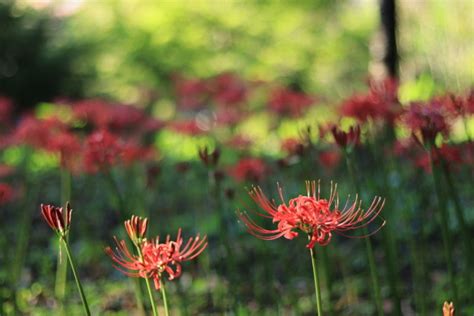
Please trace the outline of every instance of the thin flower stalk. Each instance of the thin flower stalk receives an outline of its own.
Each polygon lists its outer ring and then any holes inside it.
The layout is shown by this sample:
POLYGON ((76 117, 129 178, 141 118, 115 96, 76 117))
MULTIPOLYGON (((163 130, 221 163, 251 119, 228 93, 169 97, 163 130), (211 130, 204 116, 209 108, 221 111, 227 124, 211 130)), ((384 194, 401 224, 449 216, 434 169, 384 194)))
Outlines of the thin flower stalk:
POLYGON ((474 265, 473 252, 474 252, 472 242, 472 235, 467 224, 461 204, 460 199, 458 192, 455 187, 450 170, 449 170, 447 162, 441 157, 441 165, 448 191, 448 192, 453 203, 456 217, 461 229, 462 239, 463 240, 464 252, 467 257, 467 266, 470 267, 474 265))
POLYGON ((51 229, 55 232, 59 239, 60 243, 64 246, 71 269, 80 295, 85 314, 89 316, 91 315, 90 311, 84 291, 79 277, 76 268, 70 249, 68 239, 67 237, 69 232, 71 222, 72 214, 72 210, 69 203, 67 203, 65 208, 61 208, 50 205, 41 205, 41 212, 44 219, 51 229))
MULTIPOLYGON (((318 268, 316 260, 316 256, 315 252, 313 248, 309 248, 312 265, 313 277, 314 281, 315 291, 315 295, 317 306, 317 315, 319 316, 323 316, 322 307, 321 292, 319 279, 319 275, 318 268)), ((311 238, 310 235, 309 238, 311 238)))
POLYGON ((430 162, 432 170, 433 180, 434 187, 437 199, 438 209, 437 216, 439 224, 441 229, 443 244, 444 253, 446 262, 449 281, 451 296, 454 301, 457 301, 457 287, 455 281, 454 271, 453 256, 452 251, 453 247, 450 234, 448 225, 448 221, 449 217, 447 211, 446 199, 440 186, 441 182, 438 166, 434 163, 433 150, 428 150, 430 156, 430 162))
MULTIPOLYGON (((369 269, 371 280, 373 293, 373 297, 376 305, 377 314, 380 316, 384 316, 383 307, 381 293, 380 284, 379 284, 377 267, 375 263, 375 258, 373 250, 373 246, 370 238, 365 238, 365 245, 368 263, 369 263, 369 269)), ((356 191, 359 192, 359 186, 356 178, 349 151, 348 150, 344 150, 346 161, 346 165, 353 184, 356 191)), ((368 234, 367 227, 363 227, 363 234, 368 234)))
MULTIPOLYGON (((60 308, 64 314, 64 301, 66 293, 67 281, 67 260, 64 260, 63 255, 66 250, 63 244, 59 243, 60 250, 59 255, 57 258, 57 266, 55 284, 55 294, 58 299, 60 303, 60 308)), ((69 171, 65 168, 60 168, 60 184, 61 200, 61 204, 64 205, 71 199, 71 175, 69 171)), ((68 236, 65 237, 68 238, 68 236)))

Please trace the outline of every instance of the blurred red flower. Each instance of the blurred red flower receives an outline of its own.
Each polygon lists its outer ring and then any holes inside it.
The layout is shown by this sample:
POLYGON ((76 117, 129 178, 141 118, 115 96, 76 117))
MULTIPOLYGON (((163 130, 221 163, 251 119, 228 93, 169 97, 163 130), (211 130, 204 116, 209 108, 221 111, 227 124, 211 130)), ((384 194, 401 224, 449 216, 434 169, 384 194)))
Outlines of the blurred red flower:
POLYGON ((14 189, 8 184, 4 183, 0 183, 0 205, 3 205, 8 203, 14 199, 14 189))
POLYGON ((332 169, 336 167, 339 163, 341 159, 341 154, 339 150, 332 149, 328 149, 320 152, 318 156, 318 160, 325 168, 332 169))
MULTIPOLYGON (((384 199, 375 196, 370 206, 366 211, 361 208, 361 203, 356 196, 355 200, 351 203, 347 202, 342 210, 339 209, 339 201, 336 190, 337 186, 331 187, 331 192, 328 200, 320 198, 320 188, 315 181, 306 181, 307 195, 294 198, 289 200, 288 204, 284 201, 282 189, 278 189, 282 204, 278 205, 268 199, 259 187, 255 187, 250 191, 250 195, 257 204, 266 214, 256 213, 264 218, 271 218, 273 223, 278 223, 275 229, 265 229, 257 224, 245 213, 240 213, 240 218, 247 227, 249 233, 263 240, 273 240, 282 237, 290 240, 298 236, 297 229, 308 235, 310 240, 306 247, 313 248, 316 243, 323 246, 327 245, 331 240, 333 232, 348 237, 344 232, 353 230, 367 226, 377 218, 384 206, 384 199)), ((365 236, 353 236, 362 238, 373 234, 385 225, 384 221, 375 231, 365 236)))
POLYGON ((294 91, 287 88, 277 88, 270 92, 270 96, 268 102, 268 106, 270 110, 282 115, 293 117, 298 117, 302 115, 306 109, 315 103, 314 97, 308 95, 302 92, 294 91))
POLYGON ((10 125, 11 121, 11 120, 13 112, 13 105, 12 101, 8 98, 6 97, 0 96, 0 124, 10 125))
POLYGON ((382 82, 370 81, 370 91, 366 94, 355 94, 343 102, 340 109, 341 115, 355 118, 362 123, 366 122, 370 119, 375 120, 383 120, 391 124, 392 124, 400 112, 400 106, 397 95, 398 87, 397 81, 392 79, 388 79, 382 82))
POLYGON ((87 172, 94 173, 100 171, 106 171, 116 164, 118 163, 120 155, 122 152, 122 147, 117 137, 106 130, 99 130, 88 136, 85 142, 84 151, 84 167, 87 172))
POLYGON ((237 164, 232 167, 229 172, 231 176, 239 182, 245 181, 254 182, 259 182, 263 180, 268 171, 268 167, 264 161, 258 158, 243 158, 237 162, 237 164))
POLYGON ((344 149, 350 149, 359 144, 360 142, 360 135, 361 133, 360 128, 358 125, 354 126, 351 126, 347 132, 342 130, 338 126, 334 125, 331 130, 333 136, 336 143, 340 147, 344 149))
POLYGON ((448 121, 448 114, 442 104, 439 100, 434 99, 428 102, 412 102, 403 115, 402 119, 407 126, 411 129, 413 135, 417 137, 417 139, 421 141, 426 145, 432 143, 438 134, 447 135, 449 134, 450 127, 448 121), (421 140, 418 138, 418 134, 421 134, 421 140))
POLYGON ((222 73, 211 80, 209 85, 212 96, 218 106, 232 106, 239 105, 243 104, 246 100, 247 96, 247 88, 245 82, 236 75, 231 73, 222 73))
POLYGON ((281 149, 287 153, 289 155, 295 156, 299 156, 303 155, 305 148, 304 144, 298 139, 296 138, 287 138, 282 141, 281 145, 281 149))

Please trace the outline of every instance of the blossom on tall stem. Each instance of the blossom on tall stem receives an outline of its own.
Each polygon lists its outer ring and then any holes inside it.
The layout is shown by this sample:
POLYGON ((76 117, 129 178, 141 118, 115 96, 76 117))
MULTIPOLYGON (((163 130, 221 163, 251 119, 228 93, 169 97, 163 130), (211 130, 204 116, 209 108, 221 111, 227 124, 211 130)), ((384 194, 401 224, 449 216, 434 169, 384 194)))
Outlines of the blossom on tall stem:
MULTIPOLYGON (((160 242, 160 236, 153 239, 143 239, 139 246, 141 255, 136 255, 128 249, 125 241, 114 238, 116 246, 114 251, 110 246, 105 249, 106 252, 117 265, 116 268, 128 276, 135 277, 139 277, 147 279, 151 278, 154 282, 155 287, 158 291, 161 286, 163 276, 166 272, 169 280, 177 279, 181 274, 182 270, 181 263, 195 258, 204 251, 207 246, 207 239, 205 235, 202 239, 199 235, 189 238, 185 243, 181 235, 181 230, 179 228, 176 240, 172 240, 168 234, 164 242, 160 242)), ((142 220, 141 229, 145 225, 142 220)))
POLYGON ((431 146, 438 134, 445 135, 449 134, 450 126, 445 108, 437 100, 433 100, 430 102, 423 103, 419 102, 413 102, 405 112, 402 117, 403 122, 410 128, 415 139, 425 146, 431 146))
POLYGON ((443 316, 454 316, 455 314, 455 310, 453 302, 449 302, 445 301, 442 308, 443 312, 443 316))
POLYGON ((147 231, 148 218, 143 218, 138 216, 132 215, 131 219, 125 221, 124 224, 127 233, 132 242, 137 246, 141 244, 145 239, 145 235, 147 231))
POLYGON ((239 182, 248 181, 256 182, 260 182, 264 178, 268 171, 268 168, 264 161, 258 158, 243 158, 237 162, 237 164, 232 167, 229 172, 231 176, 239 182))
POLYGON ((68 202, 65 209, 62 207, 58 207, 50 205, 45 205, 41 204, 41 212, 44 218, 47 223, 60 237, 64 238, 68 233, 71 221, 72 210, 68 202))
POLYGON ((331 129, 335 142, 342 148, 345 150, 351 150, 354 146, 359 144, 360 142, 360 137, 361 131, 359 126, 358 125, 354 126, 351 126, 347 132, 342 130, 342 129, 335 125, 333 125, 331 129))
MULTIPOLYGON (((286 203, 283 196, 283 191, 281 187, 277 188, 282 204, 276 205, 274 201, 270 201, 259 187, 254 187, 249 193, 252 198, 265 213, 256 213, 264 218, 271 218, 273 223, 277 223, 277 227, 273 229, 267 229, 260 226, 253 221, 247 213, 240 213, 239 217, 252 235, 264 240, 273 240, 282 237, 290 240, 298 236, 300 230, 309 236, 310 240, 306 247, 311 249, 317 244, 324 246, 330 242, 333 233, 348 237, 345 232, 368 226, 378 217, 384 206, 384 199, 376 196, 366 211, 361 206, 361 201, 356 197, 353 202, 347 201, 341 210, 336 185, 332 185, 328 200, 320 197, 320 185, 314 181, 306 181, 307 196, 300 195, 286 203)), ((355 237, 367 237, 375 233, 385 225, 384 220, 376 230, 364 236, 352 236, 355 237)))

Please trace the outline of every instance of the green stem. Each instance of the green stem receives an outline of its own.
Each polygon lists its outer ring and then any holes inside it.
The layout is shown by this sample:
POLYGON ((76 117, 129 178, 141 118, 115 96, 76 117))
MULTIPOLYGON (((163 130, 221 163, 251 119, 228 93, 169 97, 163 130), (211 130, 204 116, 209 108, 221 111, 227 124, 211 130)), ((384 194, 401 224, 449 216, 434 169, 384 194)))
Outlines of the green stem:
MULTIPOLYGON (((60 313, 65 314, 64 306, 64 302, 67 284, 67 260, 64 260, 62 255, 65 251, 64 247, 61 242, 59 245, 60 249, 60 254, 57 259, 57 265, 55 285, 55 293, 57 298, 60 303, 60 313)), ((71 174, 65 169, 60 169, 60 179, 61 205, 65 205, 70 199, 71 195, 71 174)))
POLYGON ((84 310, 86 315, 89 316, 91 315, 87 301, 78 275, 76 269, 71 253, 68 242, 63 238, 61 238, 61 240, 64 245, 67 255, 71 268, 76 284, 80 294, 84 310))
POLYGON ((167 301, 166 291, 164 281, 163 283, 160 279, 161 285, 160 289, 162 296, 165 312, 165 316, 169 316, 168 306, 167 301))
POLYGON ((429 151, 429 155, 433 178, 434 186, 438 204, 438 208, 437 217, 441 228, 444 252, 449 280, 451 293, 451 300, 457 302, 457 288, 455 282, 453 260, 452 249, 453 249, 451 241, 449 229, 448 224, 448 219, 449 219, 447 211, 446 199, 440 186, 440 176, 439 171, 433 160, 433 153, 431 149, 429 151))
MULTIPOLYGON (((381 295, 380 285, 379 285, 377 268, 375 262, 375 258, 373 250, 372 242, 370 237, 364 238, 367 257, 369 265, 369 269, 371 280, 374 300, 376 305, 377 313, 380 316, 384 315, 382 302, 381 295)), ((348 171, 354 187, 356 191, 360 193, 358 182, 355 177, 355 174, 352 162, 347 151, 345 151, 345 158, 348 171)), ((363 227, 363 235, 369 235, 367 227, 363 227)))
POLYGON ((459 196, 454 184, 451 173, 445 160, 441 160, 442 168, 446 182, 449 194, 454 205, 455 214, 460 227, 463 241, 465 256, 466 254, 468 260, 467 265, 471 267, 474 263, 472 256, 473 251, 471 242, 472 238, 469 228, 464 215, 459 196))
POLYGON ((322 310, 321 295, 320 284, 319 279, 318 268, 316 262, 316 257, 315 252, 312 247, 311 249, 310 247, 310 254, 311 258, 313 275, 315 290, 316 305, 317 309, 317 314, 318 316, 322 316, 323 314, 322 310))
MULTIPOLYGON (((158 316, 158 314, 154 299, 152 290, 150 284, 149 279, 145 277, 145 281, 147 290, 149 297, 150 302, 152 309, 153 316, 158 316)), ((143 257, 142 252, 140 247, 141 246, 135 245, 138 253, 139 255, 140 260, 143 260, 143 257)))
POLYGON ((106 178, 110 188, 115 197, 117 205, 115 206, 119 209, 118 212, 118 216, 119 216, 121 220, 126 220, 127 216, 126 204, 124 199, 116 182, 111 171, 107 171, 105 174, 105 178, 106 178))

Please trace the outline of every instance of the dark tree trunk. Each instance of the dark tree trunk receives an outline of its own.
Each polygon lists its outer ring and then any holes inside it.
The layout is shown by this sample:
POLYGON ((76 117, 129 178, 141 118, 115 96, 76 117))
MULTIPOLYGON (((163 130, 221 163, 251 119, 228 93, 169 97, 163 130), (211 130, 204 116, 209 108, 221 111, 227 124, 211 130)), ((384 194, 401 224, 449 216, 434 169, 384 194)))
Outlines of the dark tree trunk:
POLYGON ((398 66, 399 60, 396 37, 397 20, 395 0, 380 0, 380 14, 381 18, 382 30, 384 34, 385 40, 385 53, 383 59, 385 65, 389 75, 395 78, 399 77, 398 76, 398 66))

